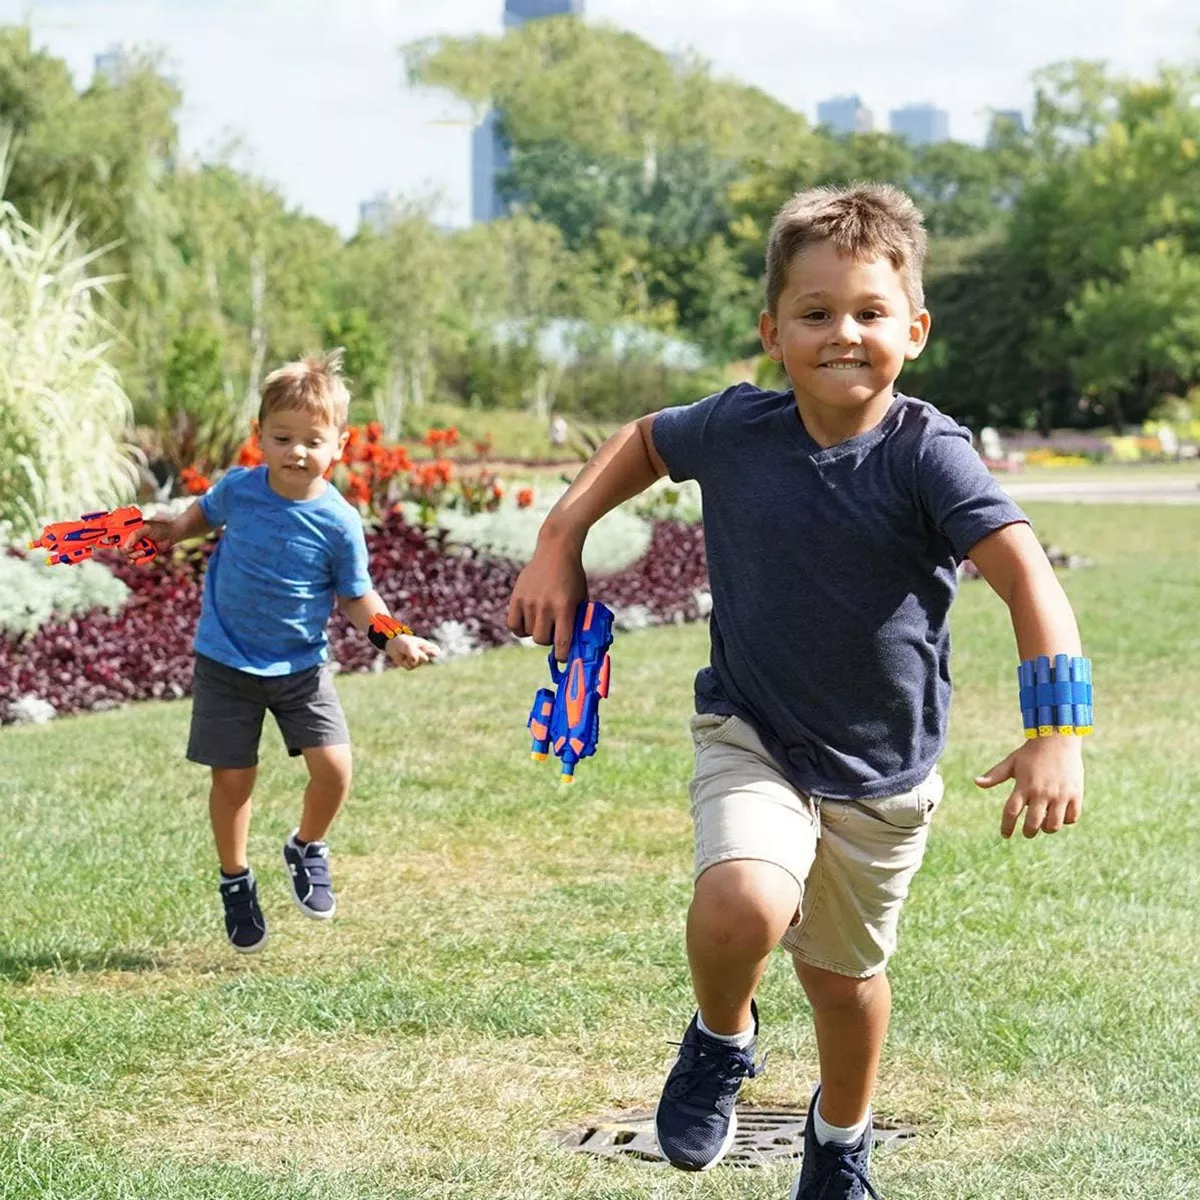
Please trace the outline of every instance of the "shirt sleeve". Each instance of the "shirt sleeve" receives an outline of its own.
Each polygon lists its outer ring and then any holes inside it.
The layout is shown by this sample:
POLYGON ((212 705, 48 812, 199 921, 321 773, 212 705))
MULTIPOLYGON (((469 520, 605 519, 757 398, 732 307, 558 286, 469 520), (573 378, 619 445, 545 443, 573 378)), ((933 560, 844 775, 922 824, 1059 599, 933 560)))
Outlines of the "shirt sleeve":
POLYGON ((341 528, 334 571, 335 577, 335 591, 338 596, 352 599, 360 597, 371 591, 373 586, 369 570, 369 557, 361 522, 355 514, 351 514, 341 528))
POLYGON ((718 393, 692 404, 663 409, 656 415, 652 425, 652 435, 655 448, 669 470, 670 478, 675 482, 701 478, 701 472, 707 457, 706 450, 717 406, 727 393, 718 393))
POLYGON ((208 524, 215 528, 225 525, 228 521, 229 509, 238 481, 248 472, 246 467, 235 467, 226 472, 213 487, 200 498, 199 505, 208 524))
POLYGON ((1007 525, 1030 520, 996 482, 971 444, 969 433, 960 426, 948 421, 945 426, 932 430, 918 459, 918 484, 921 500, 934 525, 948 538, 958 560, 965 558, 973 546, 984 537, 1007 525))

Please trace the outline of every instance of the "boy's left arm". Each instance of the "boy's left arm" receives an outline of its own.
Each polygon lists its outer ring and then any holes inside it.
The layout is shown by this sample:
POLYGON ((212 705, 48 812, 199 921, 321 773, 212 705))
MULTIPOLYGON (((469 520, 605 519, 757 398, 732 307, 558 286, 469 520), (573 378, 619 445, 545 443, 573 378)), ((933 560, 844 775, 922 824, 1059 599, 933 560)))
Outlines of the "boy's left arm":
MULTIPOLYGON (((411 670, 434 660, 440 653, 440 649, 436 644, 415 635, 402 633, 388 639, 386 643, 385 652, 395 665, 411 670)), ((337 604, 350 622, 365 636, 371 627, 372 619, 378 614, 390 616, 388 608, 376 591, 372 589, 362 596, 354 597, 337 596, 337 604)))
MULTIPOLYGON (((968 556, 1009 609, 1021 661, 1059 654, 1081 655, 1081 643, 1075 616, 1065 593, 1031 527, 1023 523, 1012 523, 984 537, 971 548, 968 556)), ((1002 837, 1011 837, 1022 810, 1026 811, 1022 832, 1026 838, 1034 838, 1038 832, 1052 833, 1078 820, 1082 809, 1084 780, 1081 737, 1056 735, 1031 739, 975 780, 979 787, 990 788, 1010 779, 1016 784, 1005 805, 1001 825, 1002 837)))

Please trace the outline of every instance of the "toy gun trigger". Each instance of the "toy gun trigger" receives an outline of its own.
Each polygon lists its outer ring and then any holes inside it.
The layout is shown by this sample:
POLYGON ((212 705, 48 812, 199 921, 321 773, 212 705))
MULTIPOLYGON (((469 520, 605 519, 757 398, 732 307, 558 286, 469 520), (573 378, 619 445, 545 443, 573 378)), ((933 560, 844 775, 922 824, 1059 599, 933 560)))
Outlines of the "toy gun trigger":
POLYGON ((607 698, 609 693, 611 665, 611 659, 610 654, 606 653, 601 669, 596 689, 596 694, 602 698, 607 698))

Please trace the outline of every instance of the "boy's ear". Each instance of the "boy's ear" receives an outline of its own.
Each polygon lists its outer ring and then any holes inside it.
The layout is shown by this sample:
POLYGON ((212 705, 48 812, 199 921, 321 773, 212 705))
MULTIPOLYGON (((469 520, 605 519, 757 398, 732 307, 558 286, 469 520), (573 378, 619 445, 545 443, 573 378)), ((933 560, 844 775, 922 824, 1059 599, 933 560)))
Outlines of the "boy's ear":
POLYGON ((783 354, 778 334, 778 324, 773 314, 769 310, 764 310, 760 313, 759 324, 760 339, 764 350, 770 358, 776 361, 782 361, 783 354))
POLYGON ((927 309, 922 309, 912 315, 909 332, 909 343, 905 352, 905 360, 912 361, 919 357, 928 341, 931 325, 931 316, 927 309))

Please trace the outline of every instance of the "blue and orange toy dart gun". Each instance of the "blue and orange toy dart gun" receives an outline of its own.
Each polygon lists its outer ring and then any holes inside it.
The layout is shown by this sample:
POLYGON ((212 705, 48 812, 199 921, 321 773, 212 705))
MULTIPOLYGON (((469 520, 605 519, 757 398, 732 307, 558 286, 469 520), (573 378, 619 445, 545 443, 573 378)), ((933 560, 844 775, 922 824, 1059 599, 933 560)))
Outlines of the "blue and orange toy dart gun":
POLYGON ((527 724, 533 735, 531 756, 536 761, 545 760, 551 748, 562 761, 561 782, 569 784, 573 782, 575 767, 580 760, 594 754, 599 740, 599 702, 609 694, 610 658, 607 652, 612 642, 613 614, 603 603, 584 601, 577 611, 573 636, 565 668, 560 671, 552 648, 548 659, 552 680, 556 688, 541 688, 537 693, 527 724))
POLYGON ((150 538, 139 535, 144 523, 143 513, 135 506, 125 506, 114 510, 85 513, 79 520, 58 522, 46 525, 38 539, 28 543, 30 549, 42 547, 49 552, 46 563, 71 565, 90 559, 97 548, 121 549, 136 565, 148 566, 158 551, 150 538))

